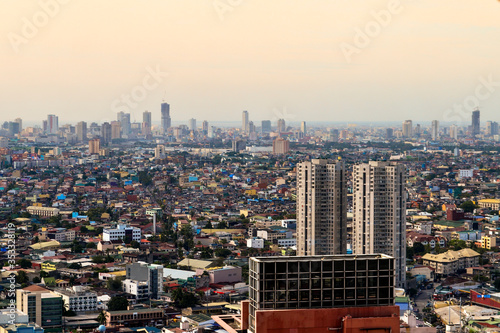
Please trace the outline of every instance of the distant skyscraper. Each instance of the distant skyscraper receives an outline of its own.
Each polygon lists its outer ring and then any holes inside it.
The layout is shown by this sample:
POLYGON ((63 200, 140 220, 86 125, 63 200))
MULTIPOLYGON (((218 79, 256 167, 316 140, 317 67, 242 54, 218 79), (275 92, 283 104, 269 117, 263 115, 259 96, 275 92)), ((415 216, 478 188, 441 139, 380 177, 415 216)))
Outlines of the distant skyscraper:
POLYGON ((498 122, 488 121, 487 120, 486 127, 486 132, 488 136, 493 136, 499 134, 499 127, 498 122))
POLYGON ((58 132, 59 127, 58 122, 58 117, 55 115, 48 115, 47 122, 47 133, 50 134, 57 134, 58 132))
POLYGON ((87 123, 83 121, 77 123, 76 130, 77 141, 80 142, 86 142, 87 140, 87 123))
POLYGON ((13 121, 19 124, 19 131, 22 132, 23 128, 22 124, 22 120, 21 118, 17 118, 13 121))
POLYGON ((202 124, 202 130, 204 134, 207 134, 208 132, 209 125, 208 121, 204 120, 202 124))
POLYGON ((480 133, 480 111, 478 110, 476 110, 472 112, 472 120, 471 133, 473 136, 481 134, 480 133))
POLYGON ((244 134, 248 134, 249 132, 249 116, 248 111, 243 111, 242 114, 242 131, 244 134))
POLYGON ((307 133, 307 131, 306 122, 304 121, 301 122, 300 132, 304 134, 305 136, 307 133))
POLYGON ((101 142, 103 145, 107 145, 108 144, 111 142, 111 134, 112 128, 110 123, 106 122, 102 124, 101 129, 101 138, 102 138, 101 142))
POLYGON ((312 161, 301 162, 297 166, 297 255, 302 256, 342 254, 346 252, 347 198, 347 193, 345 165, 342 161, 335 162, 328 160, 313 159, 312 161))
POLYGON ((19 127, 19 123, 15 122, 9 122, 8 125, 8 130, 9 136, 14 136, 20 133, 19 127))
POLYGON ((151 134, 152 120, 151 112, 147 111, 144 111, 143 114, 143 121, 142 134, 147 136, 151 134))
POLYGON ((285 139, 278 137, 273 142, 273 154, 285 154, 289 152, 289 141, 285 139))
POLYGON ((262 120, 261 125, 261 132, 264 133, 270 133, 272 130, 271 121, 269 120, 262 120))
POLYGON ((119 120, 121 125, 122 135, 123 135, 127 137, 130 135, 131 128, 130 113, 126 113, 120 112, 118 114, 118 122, 119 120))
POLYGON ((453 124, 450 127, 449 131, 450 137, 451 138, 455 140, 459 139, 458 138, 458 129, 457 125, 453 124))
POLYGON ((116 139, 120 139, 121 137, 121 123, 117 121, 113 121, 112 123, 111 121, 111 140, 116 139))
POLYGON ((405 186, 406 180, 406 170, 404 165, 393 162, 387 162, 371 161, 371 162, 354 166, 353 179, 354 187, 353 208, 354 214, 352 244, 354 254, 373 254, 382 253, 396 258, 396 286, 405 288, 406 266, 406 194, 405 186))
POLYGON ((281 133, 281 132, 285 132, 286 130, 286 124, 284 119, 278 119, 277 124, 277 131, 281 133))
POLYGON ((439 122, 438 120, 434 120, 432 121, 431 132, 431 137, 433 141, 438 140, 439 138, 439 122))
POLYGON ((197 127, 196 124, 196 119, 192 118, 191 118, 188 123, 189 130, 194 131, 196 131, 197 127))
POLYGON ((165 103, 161 103, 161 122, 163 133, 166 133, 171 126, 170 108, 169 104, 164 102, 165 103))
POLYGON ((413 135, 413 128, 412 121, 410 120, 405 120, 403 123, 403 137, 407 138, 411 138, 413 135))
POLYGON ((94 138, 96 139, 89 140, 89 154, 99 154, 100 150, 100 139, 94 138))
POLYGON ((386 139, 390 139, 393 138, 393 129, 391 128, 387 128, 386 131, 386 136, 385 134, 386 139))
POLYGON ((249 134, 257 132, 256 131, 256 129, 254 124, 253 121, 250 121, 249 123, 248 130, 249 128, 248 132, 249 134))

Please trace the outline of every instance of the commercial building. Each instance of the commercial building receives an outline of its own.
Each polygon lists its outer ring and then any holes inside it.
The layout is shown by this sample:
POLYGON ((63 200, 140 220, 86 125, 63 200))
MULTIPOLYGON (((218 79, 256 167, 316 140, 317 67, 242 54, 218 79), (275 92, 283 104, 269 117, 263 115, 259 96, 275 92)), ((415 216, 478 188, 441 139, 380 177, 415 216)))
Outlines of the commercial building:
POLYGON ((65 289, 57 289, 53 292, 61 296, 65 305, 67 310, 73 311, 77 313, 84 312, 97 312, 97 294, 93 292, 88 290, 81 286, 75 286, 65 289))
POLYGON ((59 215, 60 210, 56 208, 50 207, 32 206, 30 206, 26 209, 28 213, 41 217, 51 217, 59 215))
POLYGON ((137 262, 126 266, 126 279, 131 280, 142 282, 146 282, 149 286, 149 297, 153 299, 158 299, 163 292, 163 265, 150 264, 143 262, 137 262))
POLYGON ((83 121, 81 121, 77 123, 76 130, 77 141, 80 142, 86 142, 87 140, 87 123, 83 121))
POLYGON ((255 333, 268 332, 272 329, 290 330, 318 332, 334 328, 343 332, 356 332, 378 328, 385 332, 390 332, 390 328, 399 330, 399 318, 397 309, 394 305, 394 258, 380 254, 373 255, 351 255, 292 257, 260 257, 250 258, 249 269, 250 285, 248 310, 242 306, 242 324, 248 326, 248 330, 255 333), (244 315, 248 311, 248 319, 244 315), (382 321, 379 317, 386 317, 382 321))
POLYGON ((472 116, 471 133, 473 136, 481 134, 480 133, 480 111, 478 110, 476 110, 472 112, 472 116))
POLYGON ((404 138, 412 138, 413 136, 413 129, 412 120, 405 120, 403 123, 402 130, 403 134, 402 132, 404 138))
POLYGON ((273 142, 273 154, 284 154, 288 153, 290 149, 289 146, 289 141, 285 139, 278 137, 273 142))
POLYGON ((144 281, 139 281, 135 280, 125 279, 123 282, 123 289, 125 292, 135 296, 136 300, 144 300, 149 299, 150 295, 148 282, 144 281))
POLYGON ((248 134, 250 132, 249 127, 249 116, 248 111, 243 111, 242 114, 242 131, 244 134, 248 134))
POLYGON ((106 321, 106 326, 110 326, 123 325, 126 327, 139 327, 150 326, 155 327, 159 326, 160 327, 165 324, 165 318, 164 309, 158 308, 139 308, 141 309, 136 309, 117 311, 105 311, 106 321))
POLYGON ((94 155, 98 155, 100 152, 100 139, 96 138, 89 141, 89 154, 94 155))
POLYGON ((140 241, 141 237, 141 229, 121 224, 119 224, 116 228, 112 229, 108 228, 103 230, 103 241, 127 240, 134 241, 140 241))
POLYGON ((432 121, 431 132, 431 137, 434 141, 439 139, 439 122, 438 120, 434 120, 432 121))
POLYGON ((166 133, 171 126, 170 107, 170 106, 168 103, 164 102, 162 103, 161 104, 161 124, 163 132, 164 133, 166 133))
POLYGON ((346 176, 344 163, 340 161, 336 162, 325 160, 314 159, 309 162, 302 162, 297 165, 297 227, 297 255, 301 256, 314 255, 324 255, 341 254, 346 252, 347 225, 346 176))
POLYGON ((272 127, 271 122, 270 120, 262 120, 261 125, 261 132, 264 133, 270 133, 272 131, 272 127))
POLYGON ((33 285, 22 289, 18 289, 16 292, 16 305, 18 310, 28 315, 29 319, 29 322, 33 322, 46 329, 54 327, 61 327, 62 323, 62 309, 63 305, 61 296, 37 285, 33 285))
POLYGON ((57 134, 59 129, 58 124, 58 116, 54 115, 48 115, 47 122, 46 134, 57 134))
POLYGON ((143 117, 142 134, 147 136, 151 134, 152 123, 152 119, 151 112, 147 111, 144 111, 143 113, 143 117))
POLYGON ((353 172, 353 185, 354 189, 353 208, 354 212, 353 221, 352 250, 354 254, 366 254, 381 253, 395 257, 396 277, 396 286, 405 288, 406 268, 406 190, 405 186, 406 180, 406 169, 404 165, 396 162, 384 162, 372 161, 364 164, 356 165, 353 172))
POLYGON ((431 267, 435 269, 435 273, 441 275, 445 275, 457 273, 458 270, 466 269, 470 267, 474 267, 479 265, 479 260, 480 254, 469 248, 464 248, 464 249, 457 251, 450 250, 444 253, 438 254, 426 254, 422 257, 423 265, 431 267))
POLYGON ((247 239, 247 247, 250 248, 255 248, 260 249, 264 248, 264 239, 253 237, 254 238, 247 239))
POLYGON ((478 201, 478 204, 480 208, 488 208, 492 210, 500 210, 500 199, 484 199, 478 201))

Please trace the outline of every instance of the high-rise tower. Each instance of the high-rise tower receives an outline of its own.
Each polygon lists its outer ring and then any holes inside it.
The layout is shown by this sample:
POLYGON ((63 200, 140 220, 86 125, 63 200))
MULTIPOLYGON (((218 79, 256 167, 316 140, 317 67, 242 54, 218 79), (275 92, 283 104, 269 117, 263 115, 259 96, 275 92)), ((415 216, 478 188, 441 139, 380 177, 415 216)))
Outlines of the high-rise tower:
POLYGON ((242 114, 242 131, 244 134, 248 134, 250 132, 249 127, 249 116, 248 111, 243 111, 242 114))
POLYGON ((372 161, 370 162, 354 166, 353 176, 354 192, 353 204, 354 212, 352 245, 354 254, 370 254, 381 253, 395 257, 396 283, 397 287, 405 287, 406 269, 406 236, 405 232, 406 222, 406 191, 405 187, 406 177, 406 169, 404 165, 393 162, 387 162, 372 161))
POLYGON ((297 187, 298 191, 297 202, 297 256, 321 255, 342 254, 346 252, 346 226, 347 222, 346 183, 345 167, 343 161, 335 162, 328 160, 313 159, 312 161, 301 162, 297 166, 297 187))
POLYGON ((481 134, 480 133, 480 111, 478 110, 476 110, 472 112, 472 120, 471 133, 473 136, 481 134))
POLYGON ((165 133, 166 133, 171 126, 170 107, 170 106, 168 103, 164 102, 162 103, 161 104, 161 126, 164 134, 165 133))

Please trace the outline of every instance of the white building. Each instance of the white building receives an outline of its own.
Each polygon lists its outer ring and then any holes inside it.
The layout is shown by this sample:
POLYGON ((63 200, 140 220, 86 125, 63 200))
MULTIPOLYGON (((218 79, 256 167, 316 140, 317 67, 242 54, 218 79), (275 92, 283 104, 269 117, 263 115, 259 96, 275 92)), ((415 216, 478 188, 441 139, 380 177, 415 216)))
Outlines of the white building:
POLYGON ((71 288, 55 290, 54 292, 62 297, 64 303, 67 309, 71 311, 77 312, 93 312, 97 311, 97 293, 87 290, 81 286, 74 286, 71 288))
POLYGON ((281 247, 295 247, 296 245, 296 239, 292 238, 287 238, 283 239, 278 239, 278 245, 281 247))
POLYGON ((140 281, 128 279, 127 279, 123 281, 123 288, 125 292, 131 294, 135 296, 136 300, 141 300, 150 298, 149 297, 149 286, 148 282, 144 281, 140 281))
POLYGON ((473 176, 473 169, 463 169, 459 170, 459 175, 460 179, 467 178, 472 178, 473 176))
POLYGON ((260 249, 264 248, 264 239, 254 237, 254 238, 247 239, 247 247, 250 248, 255 248, 260 249))
POLYGON ((114 229, 103 229, 103 241, 124 240, 128 238, 135 241, 140 241, 141 237, 141 229, 120 224, 114 229))

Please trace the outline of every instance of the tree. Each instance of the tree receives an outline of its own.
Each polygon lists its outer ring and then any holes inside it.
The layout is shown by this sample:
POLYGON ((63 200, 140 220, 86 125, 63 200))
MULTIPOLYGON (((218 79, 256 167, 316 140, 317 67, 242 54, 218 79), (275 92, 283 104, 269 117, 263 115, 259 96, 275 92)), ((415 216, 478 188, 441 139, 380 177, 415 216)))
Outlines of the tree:
POLYGON ((32 281, 32 282, 36 284, 41 282, 41 281, 40 277, 37 277, 35 276, 32 281))
POLYGON ((111 277, 110 279, 108 279, 106 284, 107 288, 108 289, 114 291, 120 291, 122 288, 122 282, 120 279, 116 278, 112 279, 111 277))
POLYGON ((186 292, 181 288, 176 288, 172 293, 172 299, 174 300, 174 304, 179 308, 184 308, 191 307, 197 304, 198 300, 196 296, 192 293, 186 292))
POLYGON ((23 258, 23 259, 18 260, 17 263, 20 267, 24 269, 31 268, 32 266, 32 264, 30 260, 26 259, 23 258))
POLYGON ((26 272, 24 270, 20 270, 19 272, 18 270, 18 274, 16 278, 16 282, 20 284, 23 284, 29 282, 29 279, 26 272))
POLYGON ((67 268, 72 269, 81 269, 82 267, 83 266, 79 263, 73 263, 69 265, 68 264, 67 268))
POLYGON ((139 249, 140 247, 140 243, 134 240, 130 243, 130 244, 132 248, 134 248, 139 249))
POLYGON ((105 315, 104 311, 101 311, 98 316, 97 319, 98 323, 102 325, 104 325, 106 323, 107 319, 106 315, 105 315))
POLYGON ((45 271, 41 270, 43 271, 40 271, 40 278, 42 278, 49 277, 49 273, 45 271))
POLYGON ((471 213, 479 206, 475 205, 472 201, 466 201, 460 205, 460 209, 461 207, 464 211, 465 212, 471 213))
POLYGON ((108 303, 108 310, 111 311, 115 311, 126 310, 129 304, 128 300, 124 297, 120 296, 113 296, 108 303))
POLYGON ((498 279, 495 279, 494 283, 495 289, 500 290, 500 278, 496 278, 498 279))
POLYGON ((425 246, 420 242, 415 242, 413 246, 413 250, 416 255, 425 253, 425 246))
POLYGON ((105 260, 104 256, 100 255, 95 255, 97 256, 92 257, 92 261, 95 263, 104 263, 105 261, 105 260))

